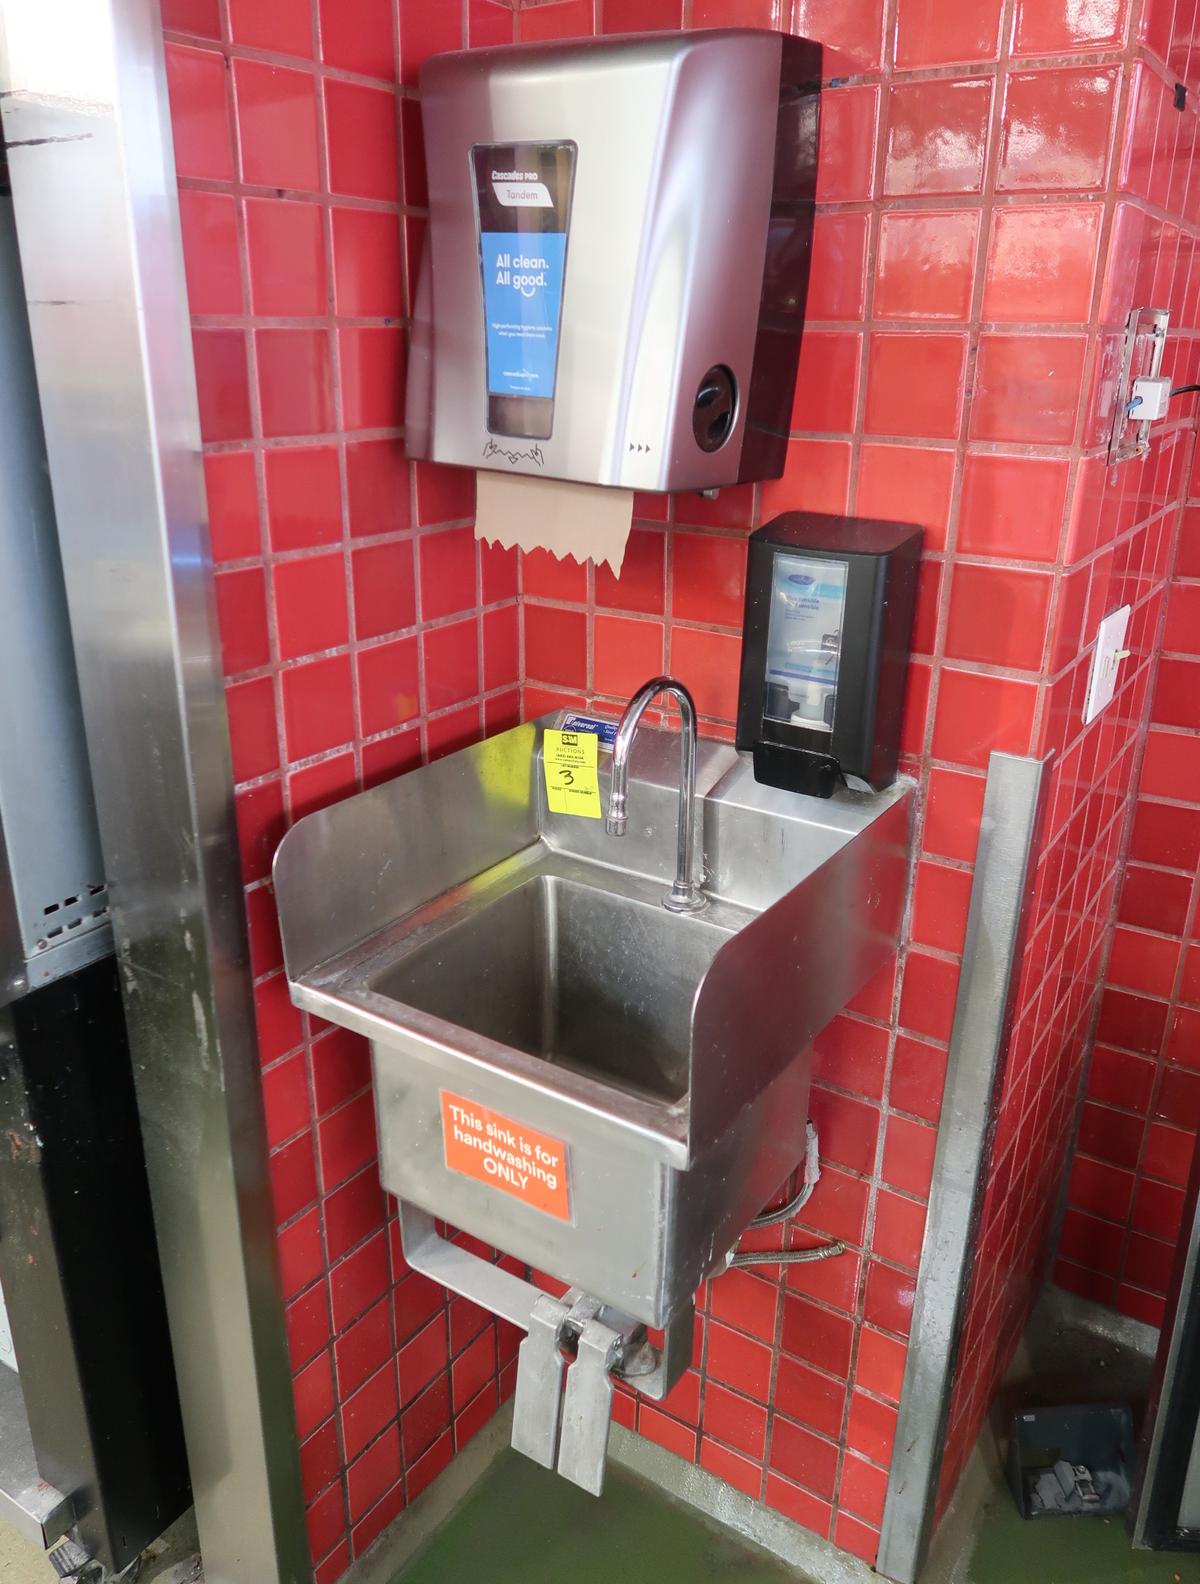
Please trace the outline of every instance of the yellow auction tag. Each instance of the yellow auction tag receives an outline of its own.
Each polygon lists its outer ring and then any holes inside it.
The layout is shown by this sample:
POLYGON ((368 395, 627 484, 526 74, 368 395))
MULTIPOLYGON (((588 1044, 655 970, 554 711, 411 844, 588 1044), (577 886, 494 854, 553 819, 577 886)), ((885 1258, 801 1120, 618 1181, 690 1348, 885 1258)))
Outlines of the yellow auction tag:
POLYGON ((543 764, 549 811, 600 819, 602 814, 597 775, 598 736, 592 732, 577 732, 546 729, 544 735, 543 764))

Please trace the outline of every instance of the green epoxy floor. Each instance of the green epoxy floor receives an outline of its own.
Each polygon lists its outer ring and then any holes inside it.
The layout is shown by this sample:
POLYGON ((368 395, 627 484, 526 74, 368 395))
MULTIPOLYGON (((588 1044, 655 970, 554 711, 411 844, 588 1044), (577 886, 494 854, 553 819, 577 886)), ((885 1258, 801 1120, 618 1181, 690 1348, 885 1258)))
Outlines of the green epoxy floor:
POLYGON ((1073 1584, 1194 1584, 1200 1584, 1200 1555, 1132 1550, 1122 1519, 1074 1518, 1023 1520, 1006 1490, 997 1493, 986 1507, 973 1557, 966 1574, 966 1584, 1073 1584))
MULTIPOLYGON (((610 1465, 604 1498, 596 1501, 516 1454, 503 1453, 449 1519, 394 1580, 394 1584, 442 1584, 485 1576, 488 1584, 697 1584, 725 1579, 736 1584, 812 1584, 800 1574, 616 1466, 610 1465)), ((952 1571, 961 1584, 1200 1584, 1200 1556, 1132 1551, 1121 1522, 1096 1519, 1022 1521, 1004 1490, 995 1493, 984 1510, 971 1562, 952 1571)))
POLYGON ((651 1486, 610 1463, 603 1497, 597 1500, 515 1453, 503 1453, 442 1527, 400 1573, 393 1584, 449 1584, 453 1581, 486 1578, 488 1584, 690 1584, 710 1580, 730 1580, 737 1584, 796 1584, 798 1575, 766 1553, 719 1528, 688 1507, 670 1500, 651 1486))

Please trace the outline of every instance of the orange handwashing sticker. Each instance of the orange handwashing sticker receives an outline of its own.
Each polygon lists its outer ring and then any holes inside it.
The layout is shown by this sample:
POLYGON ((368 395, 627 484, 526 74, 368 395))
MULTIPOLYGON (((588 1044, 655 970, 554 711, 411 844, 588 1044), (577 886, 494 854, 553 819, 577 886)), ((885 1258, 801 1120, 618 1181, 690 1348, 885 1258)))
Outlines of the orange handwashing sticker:
POLYGON ((570 1216, 565 1144, 463 1097, 442 1090, 441 1099, 445 1163, 447 1168, 507 1193, 532 1208, 564 1221, 570 1216))

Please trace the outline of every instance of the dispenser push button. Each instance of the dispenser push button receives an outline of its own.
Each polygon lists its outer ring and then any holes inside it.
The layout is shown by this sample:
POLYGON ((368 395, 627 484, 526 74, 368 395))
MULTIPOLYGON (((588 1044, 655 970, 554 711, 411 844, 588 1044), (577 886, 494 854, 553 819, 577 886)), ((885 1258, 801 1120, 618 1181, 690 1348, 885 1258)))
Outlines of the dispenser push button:
POLYGON ((508 1194, 532 1208, 564 1221, 570 1220, 569 1189, 565 1143, 462 1097, 442 1090, 441 1099, 445 1167, 508 1194))

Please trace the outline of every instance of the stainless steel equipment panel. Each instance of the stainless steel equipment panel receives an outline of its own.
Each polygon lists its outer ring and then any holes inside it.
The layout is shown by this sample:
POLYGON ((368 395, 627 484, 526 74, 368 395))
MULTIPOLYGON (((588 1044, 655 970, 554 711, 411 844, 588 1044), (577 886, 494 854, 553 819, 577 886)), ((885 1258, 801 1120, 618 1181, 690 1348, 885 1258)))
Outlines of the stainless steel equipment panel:
POLYGON ((73 1499, 43 1479, 39 1471, 19 1376, 13 1368, 0 1368, 0 1471, 0 1517, 33 1545, 46 1550, 62 1537, 74 1522, 76 1511, 73 1499))
POLYGON ((0 195, 0 374, 4 421, 0 425, 0 1005, 103 956, 112 948, 104 870, 95 816, 21 276, 11 198, 0 195))

